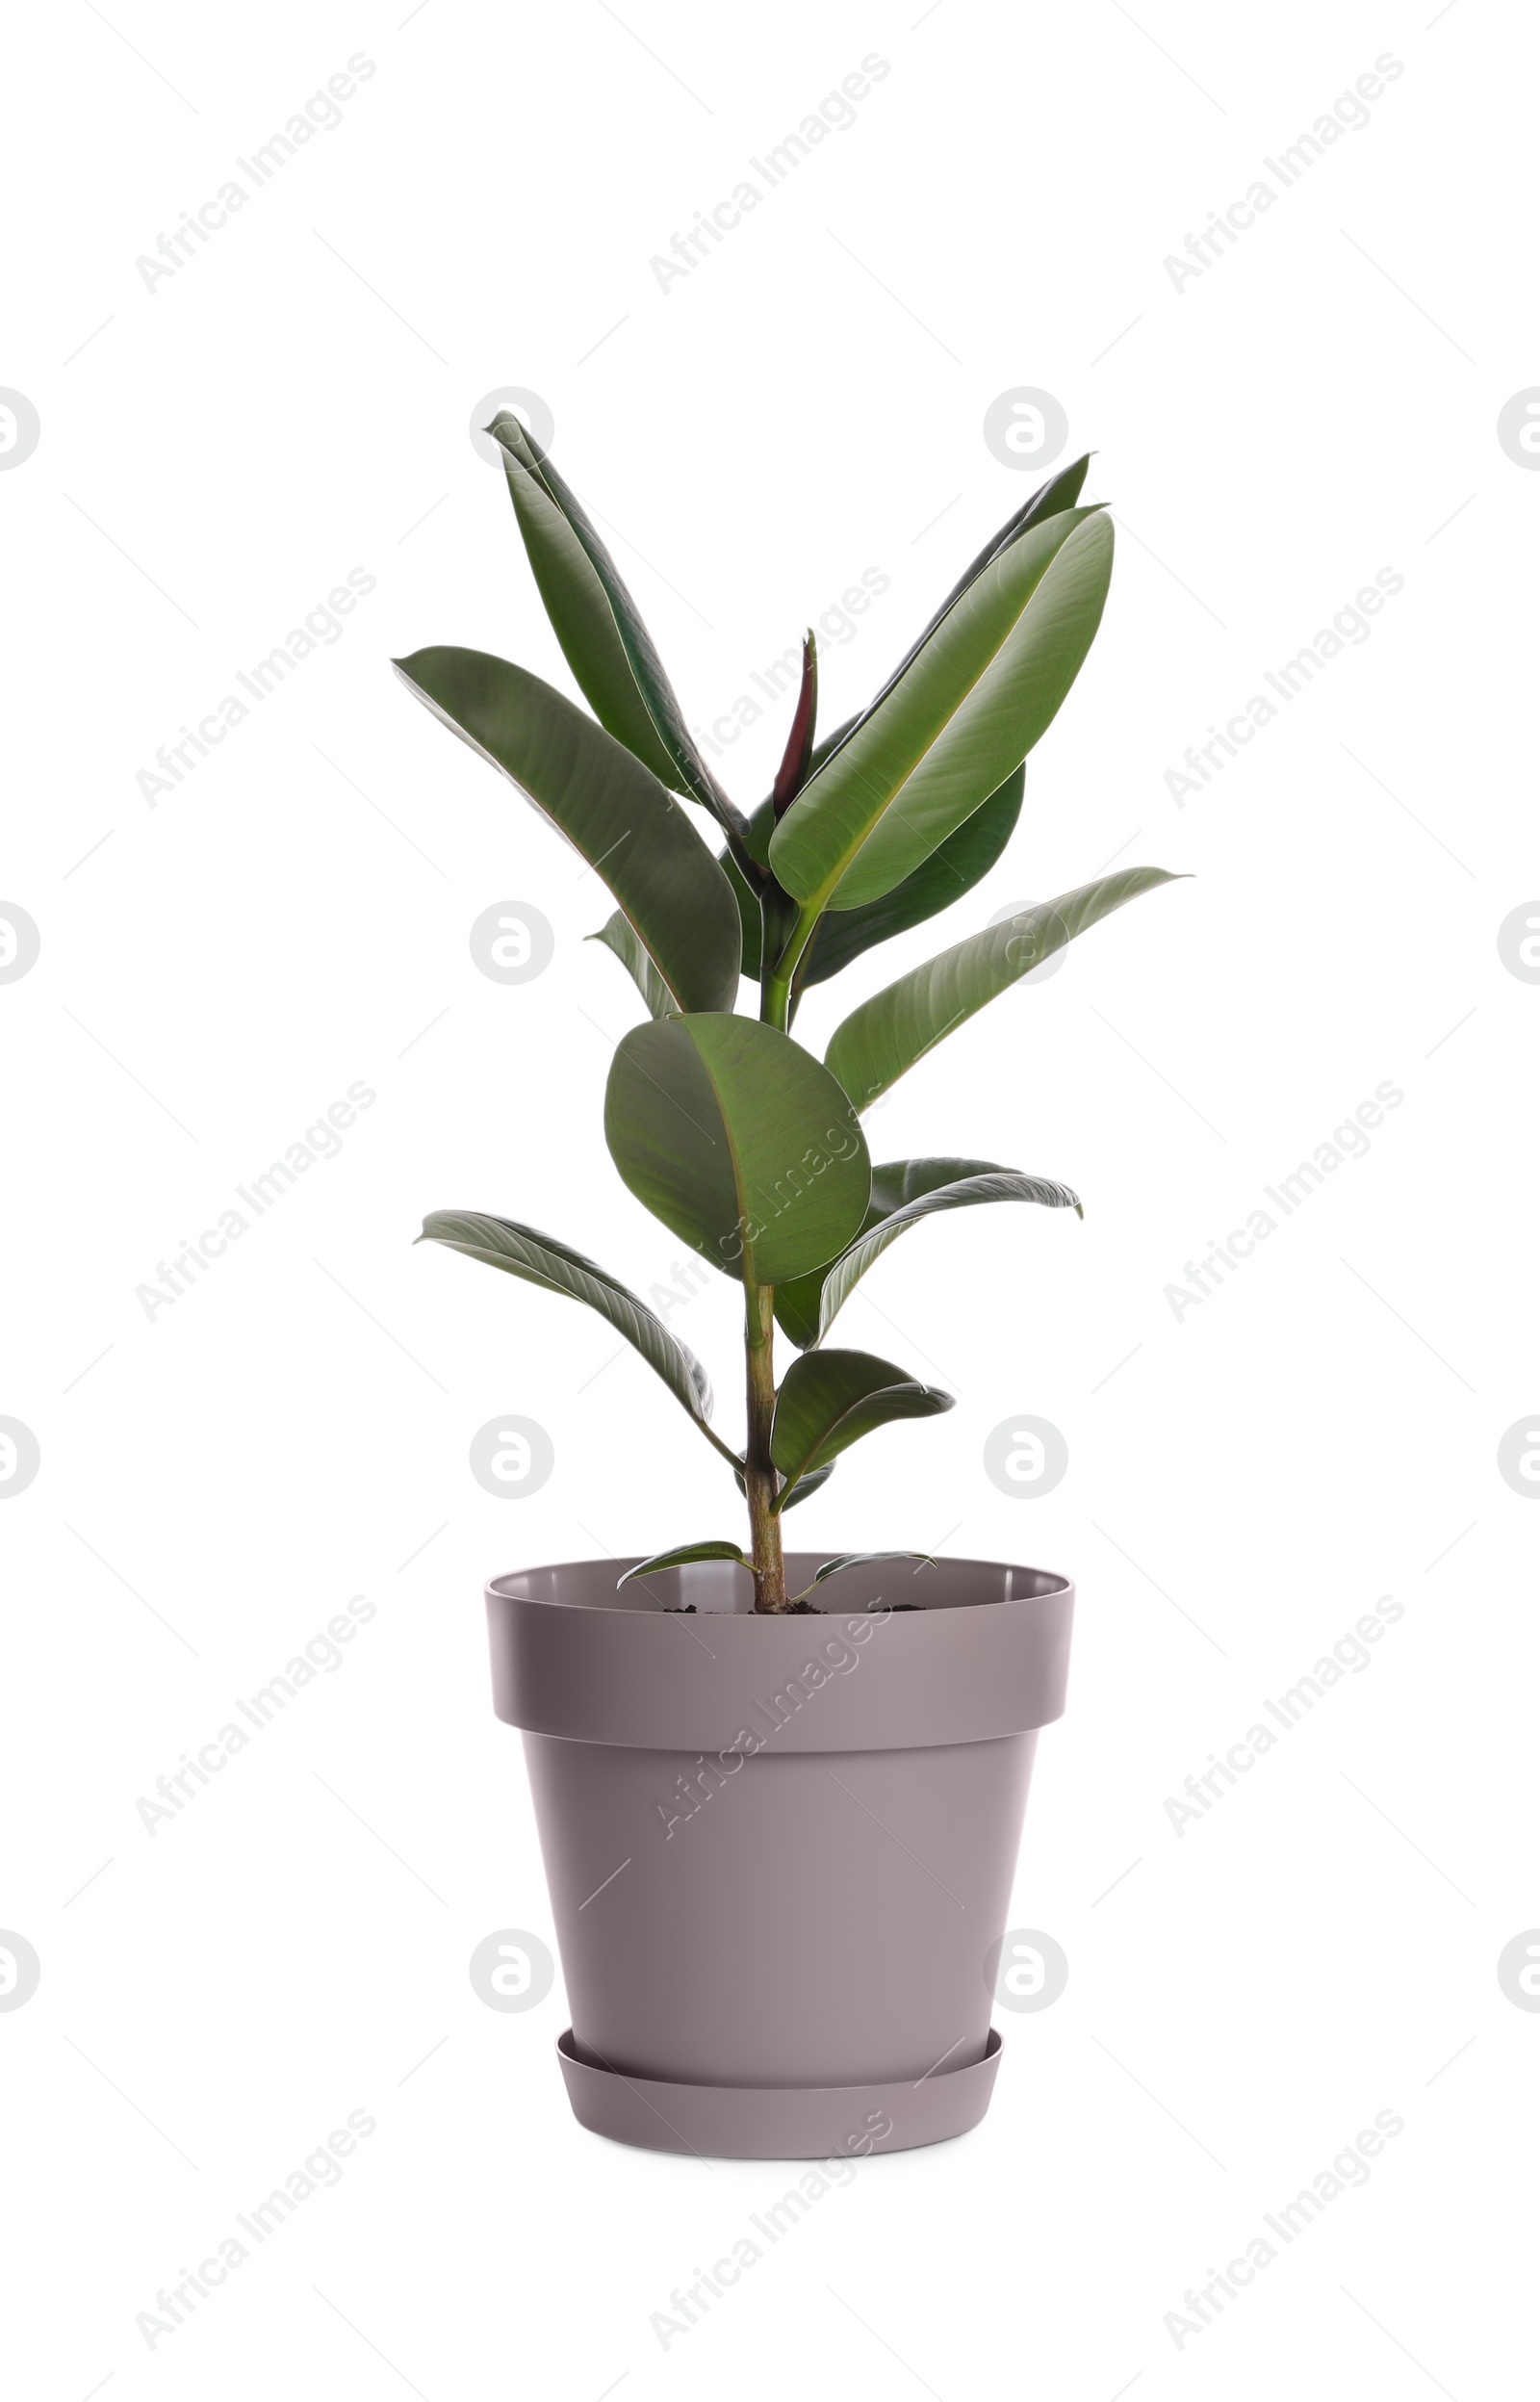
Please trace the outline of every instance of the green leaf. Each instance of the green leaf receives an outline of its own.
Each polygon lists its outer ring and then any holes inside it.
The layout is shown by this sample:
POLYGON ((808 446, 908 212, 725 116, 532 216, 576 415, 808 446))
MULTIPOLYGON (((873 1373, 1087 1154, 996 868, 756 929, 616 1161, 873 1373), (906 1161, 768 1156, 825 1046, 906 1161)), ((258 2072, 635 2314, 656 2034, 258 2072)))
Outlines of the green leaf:
MULTIPOLYGON (((995 863, 1013 832, 1020 807, 1022 777, 1016 770, 919 867, 879 902, 826 915, 820 922, 798 974, 798 990, 826 979, 872 944, 925 919, 972 888, 995 863)), ((804 786, 886 699, 953 607, 995 556, 1028 526, 1073 507, 1089 468, 1089 453, 1049 479, 993 534, 964 572, 905 657, 866 707, 842 722, 813 749, 804 786)), ((760 920, 758 903, 727 853, 721 856, 744 917, 743 974, 757 979, 760 972, 760 920)), ((768 865, 768 845, 777 821, 773 794, 753 813, 745 829, 746 846, 761 867, 768 865)))
POLYGON ((716 815, 720 797, 700 755, 655 648, 614 561, 568 484, 514 414, 500 411, 489 430, 502 448, 509 489, 537 586, 573 674, 603 726, 645 762, 664 783, 703 803, 716 815))
POLYGON ((632 753, 541 680, 512 663, 472 650, 433 646, 394 663, 404 684, 453 732, 512 780, 558 828, 607 885, 681 1010, 731 1009, 737 995, 741 936, 737 909, 722 869, 675 799, 632 753))
POLYGON ((1073 508, 1028 527, 994 556, 948 610, 898 682, 808 783, 777 828, 770 846, 770 864, 780 882, 807 907, 855 907, 889 892, 997 788, 1047 728, 1073 681, 1098 627, 1112 565, 1113 529, 1104 513, 1073 508))
POLYGON ((777 1323, 789 1339, 805 1350, 816 1346, 820 1332, 819 1309, 825 1271, 821 1269, 800 1278, 783 1281, 775 1288, 774 1310, 777 1323))
POLYGON ((772 1431, 771 1453, 776 1467, 792 1485, 812 1470, 825 1465, 857 1439, 886 1422, 937 1414, 954 1407, 953 1396, 918 1382, 893 1364, 857 1351, 808 1351, 792 1363, 779 1390, 772 1431))
POLYGON ((484 1213, 442 1209, 426 1216, 420 1239, 436 1242, 552 1292, 582 1302, 605 1318, 643 1356, 717 1448, 729 1458, 734 1457, 708 1429, 714 1401, 709 1379, 695 1356, 640 1300, 603 1269, 557 1238, 523 1225, 484 1213))
POLYGON ((1024 789, 1024 766, 1020 766, 920 865, 883 897, 856 909, 831 909, 821 917, 797 978, 799 988, 826 981, 870 947, 916 925, 952 905, 982 880, 1000 858, 1017 822, 1024 789))
POLYGON ((860 1110, 868 1107, 914 1063, 989 1001, 1097 920, 1142 893, 1178 879, 1163 870, 1143 866, 1116 872, 969 937, 891 984, 857 1009, 834 1031, 825 1060, 860 1110))
POLYGON ((934 1557, 910 1551, 891 1551, 860 1552, 838 1556, 822 1563, 815 1573, 809 1591, 843 1570, 854 1565, 902 1560, 912 1560, 935 1565, 934 1557))
POLYGON ((872 1201, 862 1235, 900 1209, 949 1185, 972 1177, 1014 1173, 991 1161, 949 1155, 925 1155, 873 1165, 872 1201))
POLYGON ((605 1098, 605 1137, 621 1177, 647 1208, 727 1275, 771 1285, 831 1260, 860 1229, 870 1194, 870 1157, 849 1100, 830 1073, 785 1033, 748 1018, 713 1013, 668 1019, 635 1027, 620 1042, 612 1063, 605 1098))
POLYGON ((698 1562, 712 1561, 732 1561, 752 1572, 752 1563, 746 1559, 738 1546, 731 1542, 709 1540, 682 1546, 655 1555, 625 1572, 617 1583, 617 1591, 632 1581, 657 1571, 698 1562))
POLYGON ((1020 1201, 1084 1212, 1077 1195, 1061 1183, 981 1162, 918 1159, 887 1164, 873 1171, 873 1203, 866 1229, 827 1269, 777 1290, 775 1303, 778 1319, 792 1339, 806 1345, 820 1342, 852 1290, 878 1257, 911 1226, 933 1214, 997 1201, 1020 1201), (891 1192, 896 1177, 902 1195, 878 1216, 879 1194, 891 1192))
POLYGON ((631 976, 654 1018, 658 1019, 674 1013, 678 1005, 624 914, 616 911, 600 930, 584 940, 603 943, 614 953, 631 976))
MULTIPOLYGON (((996 1173, 999 1164, 983 1160, 931 1157, 873 1165, 871 1198, 858 1243, 904 1205, 927 1193, 967 1176, 996 1173)), ((775 1290, 775 1312, 783 1331, 803 1348, 815 1346, 821 1337, 820 1308, 824 1280, 837 1261, 805 1277, 783 1283, 775 1290)))
MULTIPOLYGON (((797 992, 829 979, 870 947, 927 919, 965 895, 999 860, 1017 822, 1023 794, 1024 767, 1020 767, 925 861, 885 897, 855 910, 829 910, 820 918, 796 977, 797 992)), ((761 955, 761 901, 748 886, 728 851, 718 856, 739 906, 743 943, 741 965, 744 976, 758 980, 761 955)), ((749 820, 750 846, 772 830, 766 803, 749 820)), ((783 941, 795 921, 797 904, 788 901, 783 941)))

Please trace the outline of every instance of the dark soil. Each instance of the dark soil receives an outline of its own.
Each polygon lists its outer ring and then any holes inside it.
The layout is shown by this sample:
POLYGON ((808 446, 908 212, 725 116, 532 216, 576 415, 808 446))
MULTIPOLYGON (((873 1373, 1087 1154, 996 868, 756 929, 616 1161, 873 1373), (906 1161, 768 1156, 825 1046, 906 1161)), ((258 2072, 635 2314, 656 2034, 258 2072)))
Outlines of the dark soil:
MULTIPOLYGON (((834 1606, 826 1609, 815 1607, 808 1599, 803 1598, 790 1605, 784 1613, 760 1614, 777 1614, 802 1616, 814 1615, 851 1615, 850 1610, 834 1606)), ((865 1606, 865 1614, 872 1614, 885 1608, 891 1614, 916 1612, 925 1606, 906 1603, 885 1604, 879 1601, 865 1606)), ((665 1606, 662 1614, 696 1614, 696 1605, 687 1604, 680 1606, 665 1606)))

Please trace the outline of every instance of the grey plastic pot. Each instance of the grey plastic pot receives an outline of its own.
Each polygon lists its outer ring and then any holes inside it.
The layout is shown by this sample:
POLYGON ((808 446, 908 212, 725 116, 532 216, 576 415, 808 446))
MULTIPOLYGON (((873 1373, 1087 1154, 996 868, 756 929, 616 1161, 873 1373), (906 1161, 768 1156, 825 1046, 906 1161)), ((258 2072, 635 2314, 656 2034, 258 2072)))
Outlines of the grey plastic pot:
MULTIPOLYGON (((486 1588, 496 1713, 523 1735, 573 2024, 556 2047, 575 2115, 593 2131, 645 2148, 732 2157, 810 2157, 912 2147, 964 2132, 987 2109, 1000 2053, 989 2011, 1039 1728, 1063 1714, 1073 1599, 1068 1579, 1029 1568, 961 1560, 856 1566, 818 1591, 821 1615, 755 1615, 749 1577, 731 1563, 698 1563, 616 1590, 622 1560, 546 1566, 499 1577, 486 1588)), ((823 1554, 787 1555, 791 1589, 808 1584, 823 1554)))

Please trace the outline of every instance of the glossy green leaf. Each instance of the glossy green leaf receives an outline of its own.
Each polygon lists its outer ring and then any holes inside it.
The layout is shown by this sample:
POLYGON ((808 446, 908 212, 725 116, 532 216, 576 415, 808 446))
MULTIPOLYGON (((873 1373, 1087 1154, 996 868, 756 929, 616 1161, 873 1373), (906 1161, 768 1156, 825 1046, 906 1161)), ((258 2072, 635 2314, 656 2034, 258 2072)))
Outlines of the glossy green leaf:
POLYGON ((639 1353, 720 1451, 727 1451, 708 1428, 714 1401, 709 1379, 695 1356, 640 1300, 603 1269, 557 1238, 523 1225, 484 1213, 442 1209, 426 1216, 420 1240, 436 1242, 552 1292, 584 1303, 607 1320, 639 1353))
POLYGON ((862 1004, 834 1030, 825 1061, 860 1110, 869 1106, 922 1056, 992 999, 1101 917, 1146 891, 1177 879, 1164 870, 1143 867, 1118 871, 971 936, 904 976, 862 1004))
POLYGON ((889 892, 993 792, 1046 730, 1078 672, 1100 620, 1113 560, 1112 522, 1099 511, 1070 509, 1026 528, 990 560, 952 606, 896 684, 812 777, 775 830, 769 862, 780 882, 805 905, 853 908, 889 892))
POLYGON ((512 780, 590 864, 614 895, 680 1009, 708 1011, 732 1008, 738 989, 741 931, 736 903, 722 869, 674 797, 632 753, 540 679, 507 661, 472 650, 434 646, 394 663, 404 684, 453 732, 512 780))
MULTIPOLYGON (((968 1176, 997 1173, 997 1162, 933 1156, 873 1165, 871 1198, 858 1243, 900 1208, 928 1192, 968 1176)), ((805 1277, 786 1281, 776 1288, 774 1304, 776 1317, 783 1331, 804 1349, 816 1345, 821 1336, 821 1303, 824 1282, 836 1261, 805 1277)))
POLYGON ((718 796, 640 613, 607 549, 552 462, 511 412, 500 412, 489 429, 502 448, 508 485, 537 587, 574 676, 603 726, 645 762, 665 784, 695 798, 717 814, 718 796))
POLYGON ((810 1591, 843 1570, 852 1566, 892 1561, 914 1561, 934 1565, 934 1557, 911 1551, 890 1551, 860 1552, 838 1556, 822 1563, 815 1573, 811 1586, 806 1589, 810 1591))
POLYGON ((682 1546, 655 1555, 625 1572, 617 1582, 617 1591, 633 1580, 643 1578, 651 1573, 698 1562, 716 1561, 731 1561, 752 1572, 752 1564, 737 1545, 728 1541, 711 1541, 707 1540, 682 1546))
POLYGON ((873 1171, 873 1208, 866 1229, 826 1269, 776 1291, 777 1317, 793 1339, 805 1345, 820 1342, 853 1289, 881 1254, 913 1225, 934 1214, 993 1202, 1019 1201, 1084 1212, 1078 1198, 1066 1185, 986 1163, 914 1159, 873 1171), (877 1217, 879 1177, 887 1178, 903 1171, 904 1197, 877 1217))
POLYGON ((846 1095, 827 1071, 786 1034, 751 1019, 715 1013, 665 1020, 633 1028, 617 1046, 606 1089, 604 1125, 611 1155, 628 1188, 664 1224, 727 1274, 770 1285, 823 1264, 842 1250, 863 1222, 870 1192, 870 1156, 846 1095))
POLYGON ((954 1407, 953 1396, 921 1383, 891 1363, 857 1351, 805 1352, 788 1369, 778 1395, 770 1446, 775 1466, 791 1484, 828 1462, 862 1435, 886 1422, 937 1414, 954 1407))
POLYGON ((863 1234, 902 1208, 961 1180, 999 1174, 1014 1173, 992 1161, 953 1155, 926 1155, 874 1164, 871 1202, 863 1234))
MULTIPOLYGON (((870 947, 931 917, 965 895, 997 864, 1018 820, 1024 787, 1024 767, 1018 767, 927 860, 883 898, 854 910, 828 910, 820 918, 796 977, 796 998, 804 989, 827 980, 870 947)), ((743 932, 742 971, 756 980, 760 974, 761 901, 748 886, 728 851, 719 857, 738 903, 743 932)), ((747 839, 756 857, 766 851, 774 820, 767 801, 748 820, 747 839)), ((783 940, 796 919, 796 904, 788 902, 783 940)))
POLYGON ((652 1016, 658 1019, 676 1012, 678 1003, 658 973, 649 954, 623 913, 615 912, 601 930, 584 939, 604 944, 621 962, 632 978, 652 1016))
POLYGON ((799 988, 826 981, 869 948, 933 917, 965 895, 998 862, 1017 822, 1023 795, 1025 769, 1020 766, 926 859, 885 896, 855 909, 831 909, 821 917, 797 980, 799 988))

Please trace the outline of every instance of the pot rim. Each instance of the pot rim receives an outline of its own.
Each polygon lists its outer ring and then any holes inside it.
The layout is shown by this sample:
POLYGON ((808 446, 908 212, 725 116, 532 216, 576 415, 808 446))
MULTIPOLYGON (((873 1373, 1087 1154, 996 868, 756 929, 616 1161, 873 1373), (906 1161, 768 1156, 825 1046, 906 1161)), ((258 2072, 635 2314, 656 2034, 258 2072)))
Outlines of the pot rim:
MULTIPOLYGON (((486 1603, 516 1601, 526 1606, 629 1616, 637 1614, 681 1615, 660 1610, 640 1585, 613 1590, 603 1600, 575 1593, 516 1591, 521 1581, 614 1568, 617 1578, 652 1555, 641 1553, 536 1563, 500 1573, 484 1583, 486 1603)), ((1065 1573, 1017 1563, 952 1555, 935 1555, 928 1564, 937 1571, 973 1570, 1027 1581, 1020 1588, 976 1602, 937 1602, 934 1608, 965 1614, 1074 1591, 1074 1580, 1065 1573)), ((834 1618, 863 1614, 855 1606, 844 1609, 827 1604, 809 1614, 759 1613, 752 1609, 698 1607, 697 1615, 725 1618, 745 1617, 763 1624, 806 1624, 808 1614, 834 1618)), ((657 1572, 661 1577, 718 1582, 728 1579, 747 1591, 750 1572, 730 1562, 694 1562, 657 1572)), ((817 1563, 840 1554, 824 1545, 807 1551, 788 1552, 785 1560, 817 1563)), ((928 1615, 933 1605, 922 1603, 918 1607, 889 1612, 893 1615, 928 1615)), ((830 1590, 843 1580, 834 1579, 830 1590)))
MULTIPOLYGON (((664 1607, 658 1590, 613 1585, 631 1561, 612 1558, 511 1572, 488 1583, 485 1593, 496 1714, 527 1734, 656 1750, 734 1750, 734 1735, 766 1721, 778 1752, 924 1747, 1018 1735, 1059 1718, 1064 1707, 1075 1590, 1068 1577, 1001 1563, 937 1561, 936 1603, 908 1610, 881 1606, 892 1591, 884 1563, 849 1570, 850 1595, 842 1607, 809 1614, 755 1613, 749 1573, 717 1562, 665 1571, 671 1599, 693 1590, 705 1606, 692 1613, 664 1607)), ((806 1582, 828 1552, 789 1555, 788 1565, 806 1582)))

